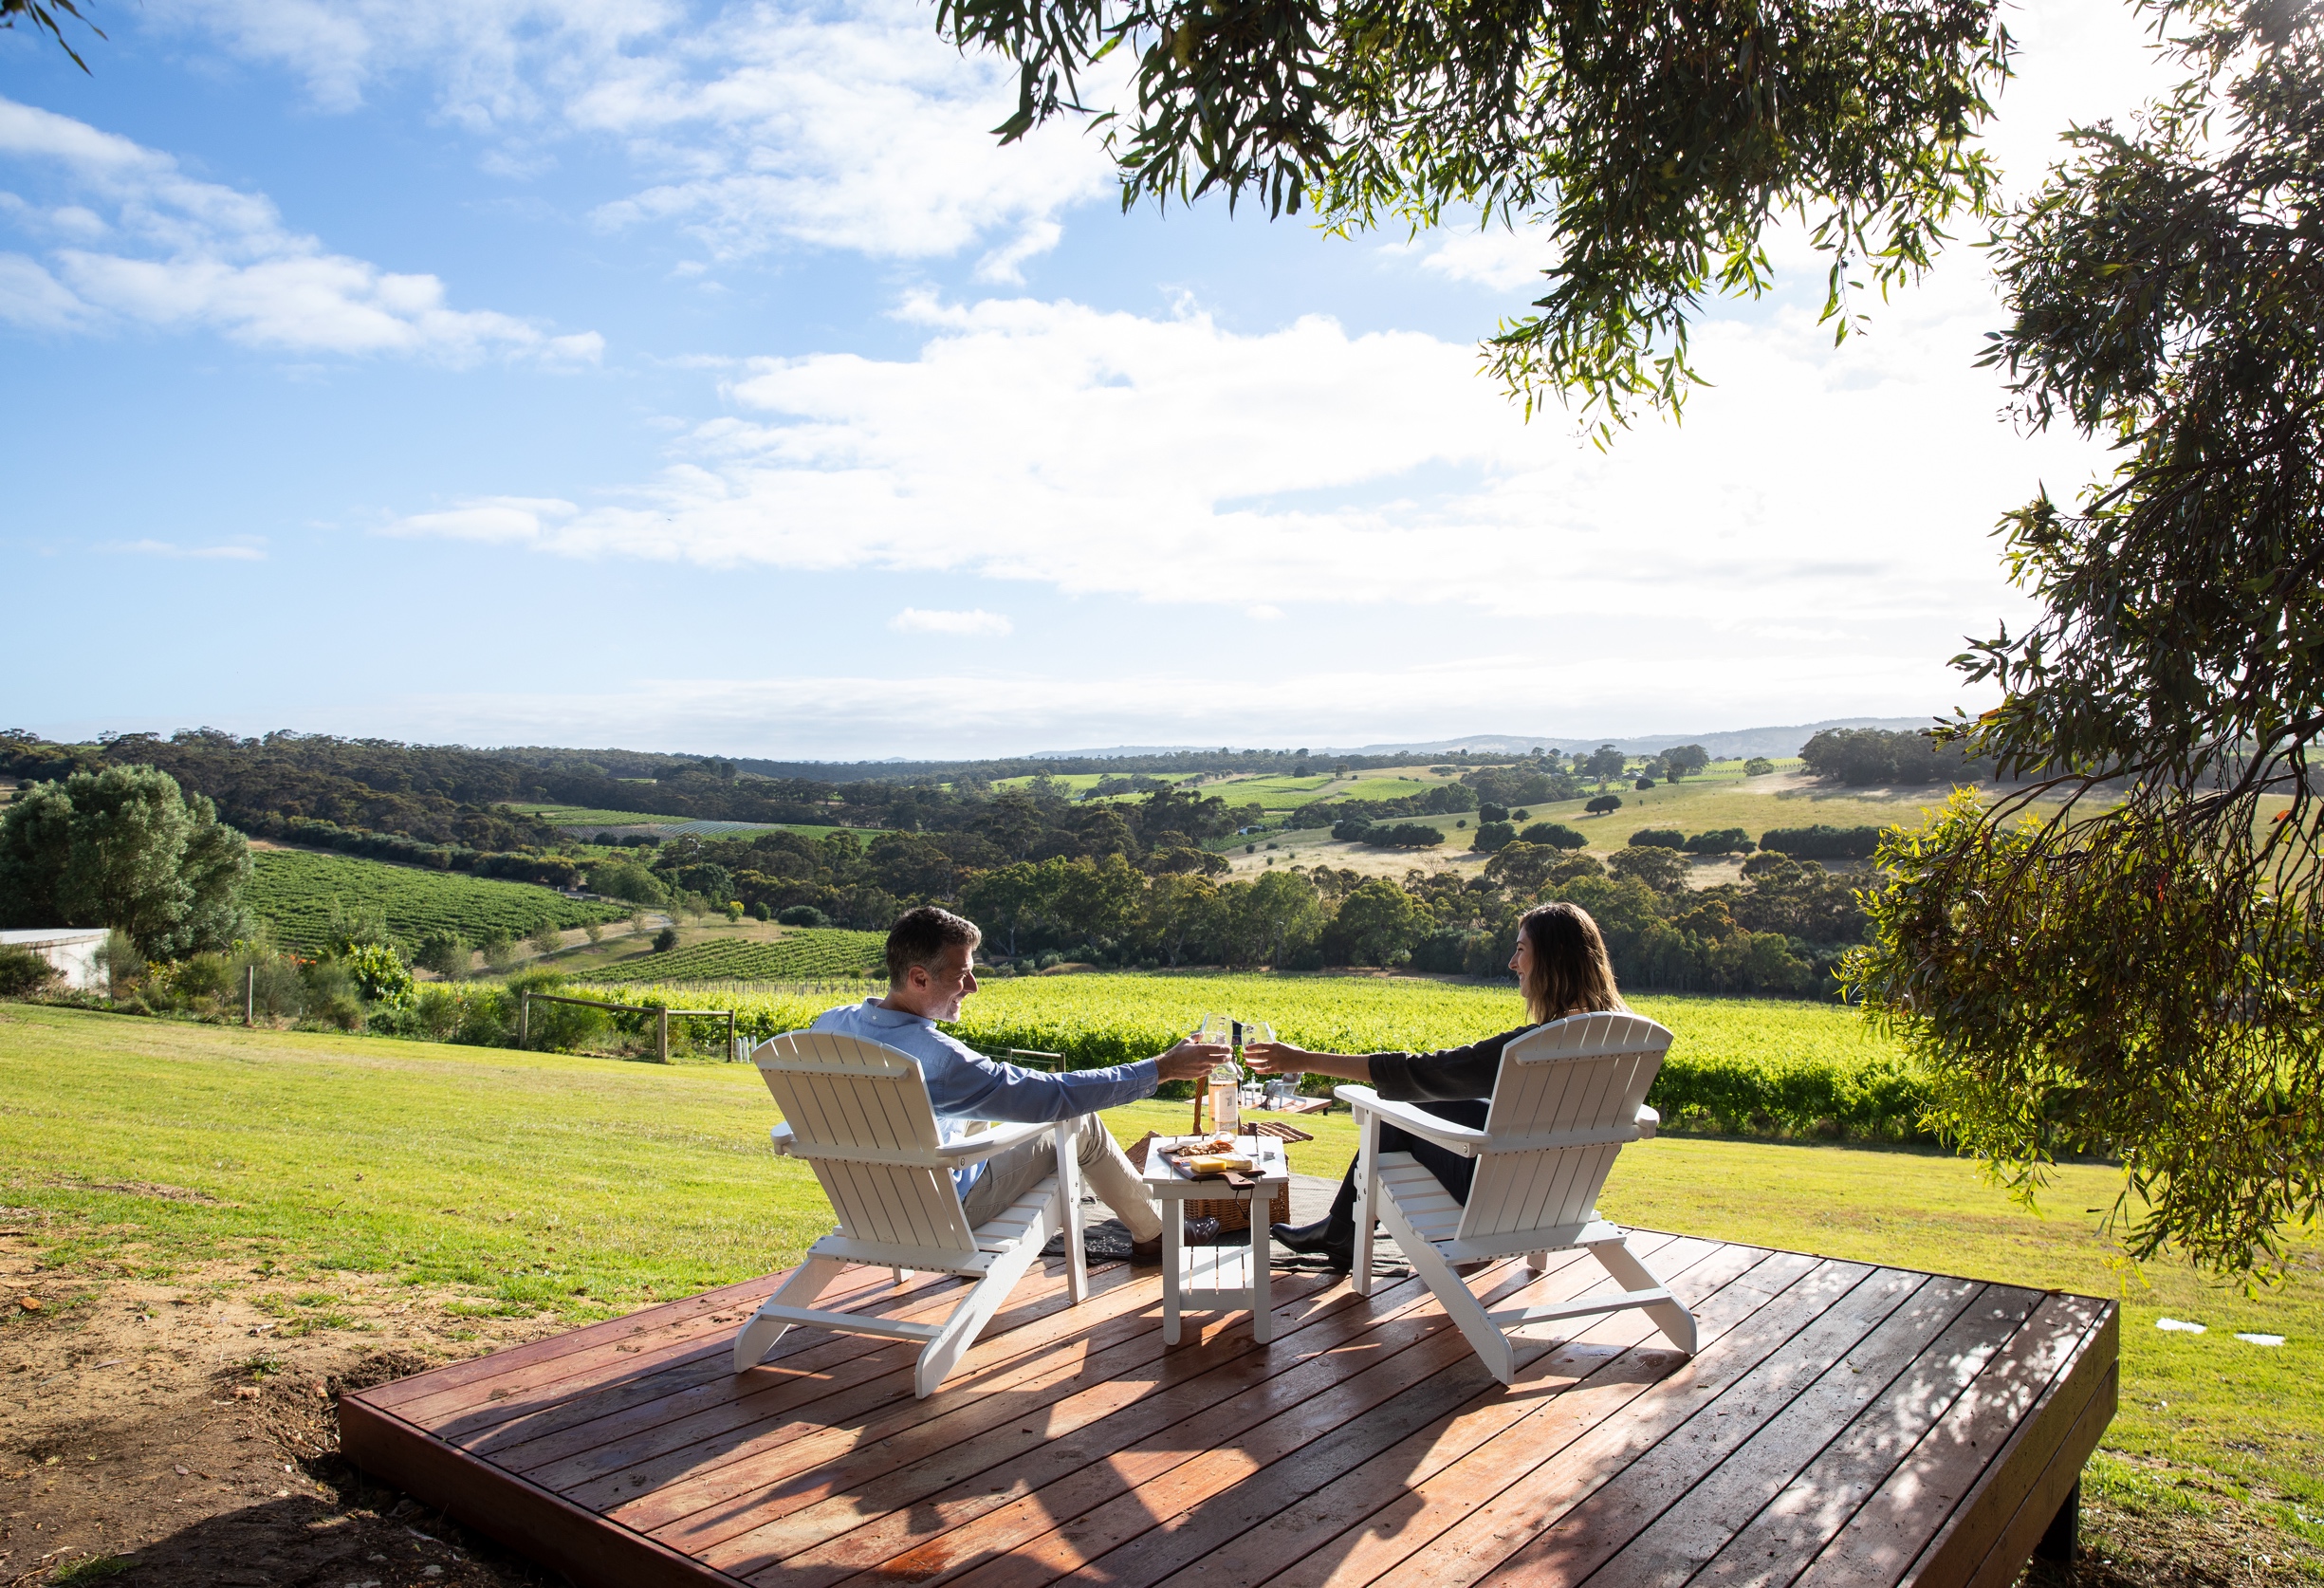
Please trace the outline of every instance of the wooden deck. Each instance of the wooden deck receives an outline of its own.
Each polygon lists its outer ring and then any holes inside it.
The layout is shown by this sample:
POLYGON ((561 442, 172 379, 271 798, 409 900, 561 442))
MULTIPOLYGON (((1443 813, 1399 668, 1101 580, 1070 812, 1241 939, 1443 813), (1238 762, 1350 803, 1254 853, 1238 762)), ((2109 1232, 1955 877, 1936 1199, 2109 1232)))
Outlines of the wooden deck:
MULTIPOLYGON (((1614 1315, 1541 1353, 1510 1389, 1494 1383, 1418 1281, 1383 1285, 1368 1302, 1327 1275, 1278 1272, 1273 1343, 1254 1345, 1247 1318, 1190 1316, 1184 1342, 1163 1347, 1159 1279, 1117 1265, 1093 1269, 1090 1302, 1068 1308, 1059 1261, 1027 1280, 937 1395, 913 1400, 911 1345, 794 1329, 765 1365, 737 1379, 729 1364, 731 1337, 776 1275, 352 1394, 341 1404, 345 1453, 364 1468, 591 1588, 692 1584, 1036 1584, 1067 1579, 1116 1585, 1429 1583, 2008 1584, 2066 1500, 2116 1404, 2117 1310, 2108 1302, 1645 1231, 1632 1246, 1698 1313, 1704 1346, 1684 1360, 1635 1313, 1614 1315)), ((1608 1284, 1593 1261, 1566 1252, 1529 1288, 1522 1266, 1497 1265, 1502 1295, 1553 1303, 1608 1284)), ((939 1306, 948 1280, 892 1289, 883 1269, 834 1304, 900 1316, 939 1306)))

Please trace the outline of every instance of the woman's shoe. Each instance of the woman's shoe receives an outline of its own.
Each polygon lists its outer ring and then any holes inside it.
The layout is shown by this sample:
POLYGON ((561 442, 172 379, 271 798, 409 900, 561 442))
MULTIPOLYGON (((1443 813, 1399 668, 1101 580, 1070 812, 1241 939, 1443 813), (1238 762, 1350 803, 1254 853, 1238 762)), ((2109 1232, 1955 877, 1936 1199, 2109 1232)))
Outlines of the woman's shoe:
POLYGON ((1306 1226, 1270 1225, 1270 1235, 1278 1243, 1298 1254, 1321 1256, 1330 1270, 1348 1273, 1353 1265, 1355 1236, 1353 1223, 1328 1218, 1306 1226))

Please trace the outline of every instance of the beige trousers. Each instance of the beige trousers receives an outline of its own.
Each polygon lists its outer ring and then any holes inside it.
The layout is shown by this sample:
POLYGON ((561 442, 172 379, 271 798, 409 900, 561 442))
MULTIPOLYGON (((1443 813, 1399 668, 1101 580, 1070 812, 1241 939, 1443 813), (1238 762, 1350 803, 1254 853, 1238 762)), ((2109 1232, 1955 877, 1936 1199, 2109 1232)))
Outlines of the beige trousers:
MULTIPOLYGON (((1161 1213, 1129 1159, 1096 1115, 1083 1115, 1073 1122, 1078 1136, 1078 1160, 1089 1190, 1120 1219, 1135 1241, 1157 1239, 1162 1231, 1161 1213)), ((1045 1135, 992 1157, 964 1201, 964 1211, 971 1228, 998 1216, 1044 1177, 1057 1172, 1053 1137, 1045 1135)))

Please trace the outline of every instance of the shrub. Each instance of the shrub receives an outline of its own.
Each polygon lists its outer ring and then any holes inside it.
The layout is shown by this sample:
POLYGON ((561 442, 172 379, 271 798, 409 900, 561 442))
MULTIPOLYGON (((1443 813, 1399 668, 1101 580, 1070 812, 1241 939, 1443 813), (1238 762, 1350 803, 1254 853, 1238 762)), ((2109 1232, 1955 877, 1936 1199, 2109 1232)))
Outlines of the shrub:
POLYGON ((1417 823, 1399 823, 1393 825, 1374 825, 1364 835, 1363 841, 1370 846, 1389 848, 1424 848, 1441 844, 1445 839, 1443 832, 1434 827, 1417 823))
POLYGON ((1680 854, 1667 848, 1632 846, 1616 853, 1608 862, 1609 868, 1616 877, 1633 877, 1659 891, 1669 891, 1683 886, 1688 869, 1687 863, 1680 854))
POLYGON ((825 928, 831 925, 830 917, 821 910, 812 905, 801 904, 785 908, 776 914, 775 919, 781 925, 809 928, 825 928))
POLYGON ((536 952, 545 956, 559 951, 563 947, 562 932, 553 921, 545 921, 532 932, 527 940, 536 952))
POLYGON ((1735 853, 1749 853, 1756 847, 1741 828, 1730 828, 1698 835, 1686 840, 1683 846, 1687 852, 1699 855, 1719 856, 1735 853))
POLYGON ((398 1006, 410 999, 415 986, 413 976, 392 948, 377 943, 352 948, 341 960, 359 996, 368 1001, 398 1006))
POLYGON ((772 914, 768 906, 763 899, 752 903, 749 908, 749 914, 753 919, 763 922, 768 921, 771 917, 772 914))
POLYGON ((655 935, 653 941, 653 951, 657 953, 669 951, 676 948, 678 941, 678 933, 673 926, 664 926, 655 935))
POLYGON ((470 965, 470 949, 456 931, 437 930, 422 937, 413 960, 414 965, 448 979, 456 979, 465 975, 470 965))
POLYGON ((1595 797, 1584 806, 1587 813, 1603 815, 1622 807, 1623 802, 1619 796, 1610 793, 1595 797))
POLYGON ((1526 826, 1519 836, 1522 841, 1559 850, 1575 850, 1587 847, 1589 841, 1586 836, 1561 823, 1556 822, 1538 822, 1526 826))
POLYGON ((1470 844, 1473 851, 1488 853, 1498 851, 1516 840, 1516 830, 1513 824, 1505 821, 1481 822, 1470 844))
POLYGON ((22 998, 40 993, 60 979, 60 972, 45 956, 28 948, 10 944, 0 946, 0 998, 22 998))
POLYGON ((478 946, 487 968, 496 973, 505 973, 515 964, 514 941, 506 931, 495 928, 485 934, 478 946))
POLYGON ((1331 835, 1335 840, 1361 841, 1365 839, 1373 824, 1369 819, 1361 817, 1343 818, 1335 822, 1331 829, 1331 835))
POLYGON ((1771 774, 1775 769, 1773 762, 1765 757, 1750 757, 1745 763, 1743 771, 1746 778, 1771 774))
POLYGON ((1640 776, 1634 782, 1633 787, 1640 791, 1650 790, 1656 786, 1656 780, 1650 776, 1640 776))
POLYGON ((1671 849, 1685 849, 1688 843, 1684 834, 1674 829, 1641 829, 1630 836, 1629 844, 1634 847, 1656 847, 1671 849))
POLYGON ((1763 833, 1759 844, 1762 850, 1785 853, 1800 859, 1865 859, 1873 854, 1882 828, 1869 825, 1842 829, 1822 823, 1800 829, 1776 829, 1763 833))
POLYGON ((215 952, 205 952, 194 955, 174 967, 171 981, 174 989, 180 998, 190 1001, 220 998, 237 982, 234 967, 226 954, 215 952))
POLYGON ((592 892, 638 904, 659 905, 668 901, 668 891, 652 873, 631 859, 608 859, 593 867, 589 875, 589 885, 592 892))
POLYGON ((432 1041, 448 1042, 459 1026, 463 1011, 460 994, 441 984, 431 984, 419 989, 412 1004, 410 1024, 432 1041))
POLYGON ((1477 813, 1480 823, 1508 822, 1511 814, 1507 807, 1498 804, 1486 803, 1479 805, 1477 813))

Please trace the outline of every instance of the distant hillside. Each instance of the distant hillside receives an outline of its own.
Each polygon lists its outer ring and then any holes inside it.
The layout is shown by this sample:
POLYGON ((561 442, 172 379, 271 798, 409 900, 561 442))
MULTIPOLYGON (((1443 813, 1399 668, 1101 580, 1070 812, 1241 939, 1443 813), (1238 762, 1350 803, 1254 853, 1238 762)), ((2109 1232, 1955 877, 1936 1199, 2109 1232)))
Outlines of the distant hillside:
MULTIPOLYGON (((1318 759, 1365 759, 1381 764, 1410 757, 1445 755, 1464 750, 1485 755, 1522 755, 1537 748, 1568 753, 1592 750, 1610 743, 1631 755, 1652 755, 1678 745, 1700 745, 1715 759, 1796 756, 1807 741, 1820 730, 1863 728, 1901 730, 1926 729, 1936 719, 1932 716, 1826 719, 1807 724, 1711 731, 1577 737, 1548 734, 1479 733, 1433 741, 1391 742, 1354 747, 1320 747, 1307 753, 1318 759)), ((1124 746, 1099 748, 1033 752, 1027 759, 1054 763, 1184 756, 1218 758, 1223 751, 1188 747, 1124 746)))

